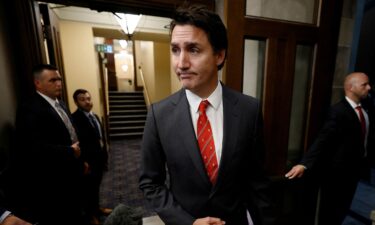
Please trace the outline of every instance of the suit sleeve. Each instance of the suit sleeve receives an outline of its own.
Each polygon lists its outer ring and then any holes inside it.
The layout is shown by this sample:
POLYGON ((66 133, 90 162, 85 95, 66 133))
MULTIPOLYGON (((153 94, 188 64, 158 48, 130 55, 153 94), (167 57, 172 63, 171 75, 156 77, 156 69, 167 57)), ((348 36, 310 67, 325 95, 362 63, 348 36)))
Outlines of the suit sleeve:
POLYGON ((338 127, 339 121, 338 114, 332 109, 331 109, 327 118, 324 124, 317 137, 311 146, 309 150, 303 158, 301 164, 305 165, 309 169, 307 170, 315 171, 319 169, 318 167, 326 164, 331 157, 333 146, 339 135, 340 130, 338 127))
POLYGON ((171 225, 191 225, 196 220, 192 216, 183 209, 175 200, 166 183, 166 162, 162 144, 158 134, 157 121, 155 120, 154 109, 152 105, 148 113, 143 139, 142 148, 142 158, 140 179, 139 186, 143 192, 148 203, 158 214, 165 223, 171 225))

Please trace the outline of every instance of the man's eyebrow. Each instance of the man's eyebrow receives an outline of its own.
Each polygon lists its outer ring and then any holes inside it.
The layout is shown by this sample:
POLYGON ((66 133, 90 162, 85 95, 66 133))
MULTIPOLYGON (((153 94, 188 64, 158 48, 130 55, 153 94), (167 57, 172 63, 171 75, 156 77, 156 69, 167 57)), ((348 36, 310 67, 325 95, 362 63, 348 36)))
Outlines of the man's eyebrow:
POLYGON ((62 78, 60 77, 56 77, 58 78, 53 78, 49 79, 49 81, 53 81, 62 80, 62 78))
MULTIPOLYGON (((199 43, 197 42, 185 42, 184 41, 183 46, 199 46, 199 43)), ((171 46, 179 46, 179 44, 174 42, 171 42, 171 46)))

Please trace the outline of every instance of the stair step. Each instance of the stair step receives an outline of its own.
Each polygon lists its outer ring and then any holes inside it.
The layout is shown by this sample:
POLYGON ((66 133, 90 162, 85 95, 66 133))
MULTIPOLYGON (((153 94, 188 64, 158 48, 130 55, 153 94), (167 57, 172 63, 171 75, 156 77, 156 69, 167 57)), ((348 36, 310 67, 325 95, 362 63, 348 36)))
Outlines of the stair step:
POLYGON ((147 121, 145 120, 129 120, 127 121, 111 121, 109 122, 110 126, 115 125, 122 125, 135 124, 139 123, 143 124, 147 121))
POLYGON ((109 118, 110 122, 111 120, 115 121, 120 120, 124 120, 141 119, 146 119, 147 115, 145 114, 137 114, 133 115, 110 115, 109 118))
POLYGON ((145 109, 140 109, 138 110, 110 110, 110 116, 115 115, 128 115, 133 114, 131 115, 138 114, 147 114, 147 110, 145 109))
POLYGON ((123 127, 129 127, 140 126, 144 127, 145 125, 145 120, 141 121, 120 121, 110 122, 110 126, 109 126, 110 128, 123 127))
POLYGON ((129 126, 127 127, 112 127, 111 126, 110 131, 127 130, 140 129, 142 129, 143 131, 144 127, 145 126, 129 126))
POLYGON ((140 138, 143 134, 143 132, 133 132, 129 133, 121 133, 111 134, 109 135, 111 139, 112 138, 121 138, 134 137, 139 136, 140 138))
POLYGON ((118 95, 143 95, 143 91, 138 91, 126 92, 110 91, 107 93, 111 96, 118 95))
POLYGON ((144 96, 142 95, 128 95, 130 96, 124 95, 116 95, 114 96, 109 96, 109 100, 119 100, 123 99, 124 100, 131 100, 129 99, 139 100, 144 99, 144 96))
POLYGON ((145 103, 144 105, 110 105, 110 110, 115 109, 113 110, 124 108, 146 108, 146 107, 145 103))
POLYGON ((143 100, 136 100, 138 99, 132 100, 125 99, 123 100, 119 100, 115 99, 117 100, 110 100, 109 104, 111 105, 126 104, 144 104, 145 106, 145 101, 143 100))

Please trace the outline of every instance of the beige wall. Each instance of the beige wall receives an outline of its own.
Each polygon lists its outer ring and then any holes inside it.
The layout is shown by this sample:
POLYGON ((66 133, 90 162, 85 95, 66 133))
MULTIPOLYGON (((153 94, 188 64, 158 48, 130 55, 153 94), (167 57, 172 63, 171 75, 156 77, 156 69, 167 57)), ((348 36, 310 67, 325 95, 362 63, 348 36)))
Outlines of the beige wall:
MULTIPOLYGON (((137 68, 140 66, 142 69, 146 84, 147 89, 150 97, 150 102, 153 103, 162 100, 168 96, 176 90, 180 89, 180 85, 179 82, 172 71, 170 63, 170 51, 169 42, 136 41, 136 58, 137 68)), ((139 82, 141 79, 139 76, 139 82)))
MULTIPOLYGON (((142 68, 143 74, 145 81, 148 94, 150 98, 150 102, 152 103, 154 102, 155 90, 155 72, 154 67, 155 69, 154 60, 154 53, 153 42, 149 41, 136 41, 136 55, 138 55, 137 60, 137 68, 140 67, 142 68)), ((138 80, 141 81, 141 79, 138 80)))
POLYGON ((93 111, 100 116, 103 114, 101 108, 100 95, 99 91, 100 85, 99 69, 97 57, 97 54, 94 47, 92 25, 87 23, 82 23, 67 21, 60 21, 60 28, 62 49, 66 80, 67 92, 69 99, 69 107, 72 112, 75 111, 76 107, 72 98, 74 91, 79 88, 87 89, 91 93, 94 104, 93 111))
POLYGON ((154 42, 154 58, 155 64, 154 62, 155 68, 155 94, 154 99, 155 101, 159 101, 170 95, 171 91, 171 77, 170 64, 169 43, 154 42))

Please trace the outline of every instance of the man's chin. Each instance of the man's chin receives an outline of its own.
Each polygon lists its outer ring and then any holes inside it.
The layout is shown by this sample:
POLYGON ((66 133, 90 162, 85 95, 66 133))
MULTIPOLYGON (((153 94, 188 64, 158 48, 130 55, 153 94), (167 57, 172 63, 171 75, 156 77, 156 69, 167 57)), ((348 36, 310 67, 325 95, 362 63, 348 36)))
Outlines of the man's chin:
POLYGON ((186 90, 190 90, 194 87, 193 86, 190 81, 189 83, 186 79, 184 83, 184 80, 181 81, 181 82, 183 88, 188 89, 186 90))

